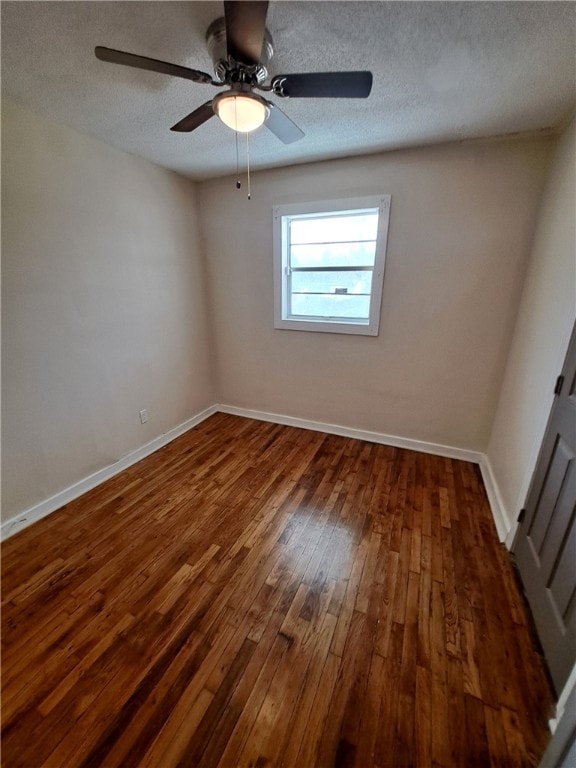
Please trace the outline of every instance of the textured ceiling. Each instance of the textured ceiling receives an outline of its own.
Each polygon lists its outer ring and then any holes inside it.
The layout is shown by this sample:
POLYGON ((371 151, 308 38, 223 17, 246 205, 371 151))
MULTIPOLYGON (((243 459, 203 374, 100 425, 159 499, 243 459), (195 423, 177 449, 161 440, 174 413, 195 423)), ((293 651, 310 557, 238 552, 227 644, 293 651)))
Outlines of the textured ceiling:
MULTIPOLYGON (((573 109, 576 101, 575 76, 576 3, 564 2, 270 2, 267 24, 276 46, 269 74, 366 68, 374 72, 373 92, 367 100, 273 99, 305 132, 305 138, 287 147, 264 127, 251 136, 250 157, 254 169, 424 144, 559 127, 573 109)), ((235 172, 235 135, 215 117, 190 134, 175 134, 168 127, 217 93, 217 88, 97 61, 92 51, 97 44, 212 72, 212 65, 203 39, 207 26, 224 11, 219 2, 2 2, 2 90, 36 111, 121 149, 196 179, 235 172)))

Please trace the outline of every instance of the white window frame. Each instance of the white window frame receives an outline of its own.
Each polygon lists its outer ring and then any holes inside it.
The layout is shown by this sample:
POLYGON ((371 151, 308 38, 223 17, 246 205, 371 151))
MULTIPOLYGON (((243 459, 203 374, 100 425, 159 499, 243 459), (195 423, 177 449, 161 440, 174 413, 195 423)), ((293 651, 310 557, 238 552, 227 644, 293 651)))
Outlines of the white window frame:
POLYGON ((275 308, 274 327, 278 329, 296 330, 378 336, 379 328, 391 199, 391 195, 377 195, 372 196, 281 205, 273 207, 274 289, 274 302, 275 308), (369 318, 365 320, 322 317, 318 316, 296 317, 289 314, 290 276, 288 246, 288 227, 291 218, 328 213, 359 212, 376 209, 379 211, 375 259, 372 277, 369 318))

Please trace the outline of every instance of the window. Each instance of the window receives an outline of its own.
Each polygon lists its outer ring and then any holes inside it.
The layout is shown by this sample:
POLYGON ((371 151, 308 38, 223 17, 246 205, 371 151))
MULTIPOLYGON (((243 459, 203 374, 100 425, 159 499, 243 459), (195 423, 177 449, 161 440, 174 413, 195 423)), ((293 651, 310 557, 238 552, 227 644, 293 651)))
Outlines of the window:
POLYGON ((369 335, 378 335, 390 204, 390 195, 373 197, 279 206, 274 207, 275 313, 275 328, 369 335))

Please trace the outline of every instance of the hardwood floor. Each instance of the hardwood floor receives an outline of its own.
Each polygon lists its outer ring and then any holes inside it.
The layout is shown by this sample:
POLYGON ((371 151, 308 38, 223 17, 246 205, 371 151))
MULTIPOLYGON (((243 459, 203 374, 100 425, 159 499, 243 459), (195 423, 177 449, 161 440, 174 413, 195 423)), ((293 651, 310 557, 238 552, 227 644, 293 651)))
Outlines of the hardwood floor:
POLYGON ((467 463, 218 413, 176 441, 3 544, 3 725, 2 766, 14 768, 221 766, 374 767, 535 766, 546 744, 551 693, 505 549, 499 545, 477 467, 467 463))

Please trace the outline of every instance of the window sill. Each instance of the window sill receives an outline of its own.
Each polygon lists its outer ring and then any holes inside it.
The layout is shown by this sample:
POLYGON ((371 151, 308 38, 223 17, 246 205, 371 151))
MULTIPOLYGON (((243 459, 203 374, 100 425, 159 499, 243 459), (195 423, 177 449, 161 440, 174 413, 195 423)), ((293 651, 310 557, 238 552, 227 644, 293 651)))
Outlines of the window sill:
POLYGON ((352 321, 321 321, 313 319, 309 320, 284 318, 286 319, 275 320, 274 329, 314 332, 356 335, 374 336, 378 335, 379 329, 377 325, 372 325, 366 322, 352 321))

